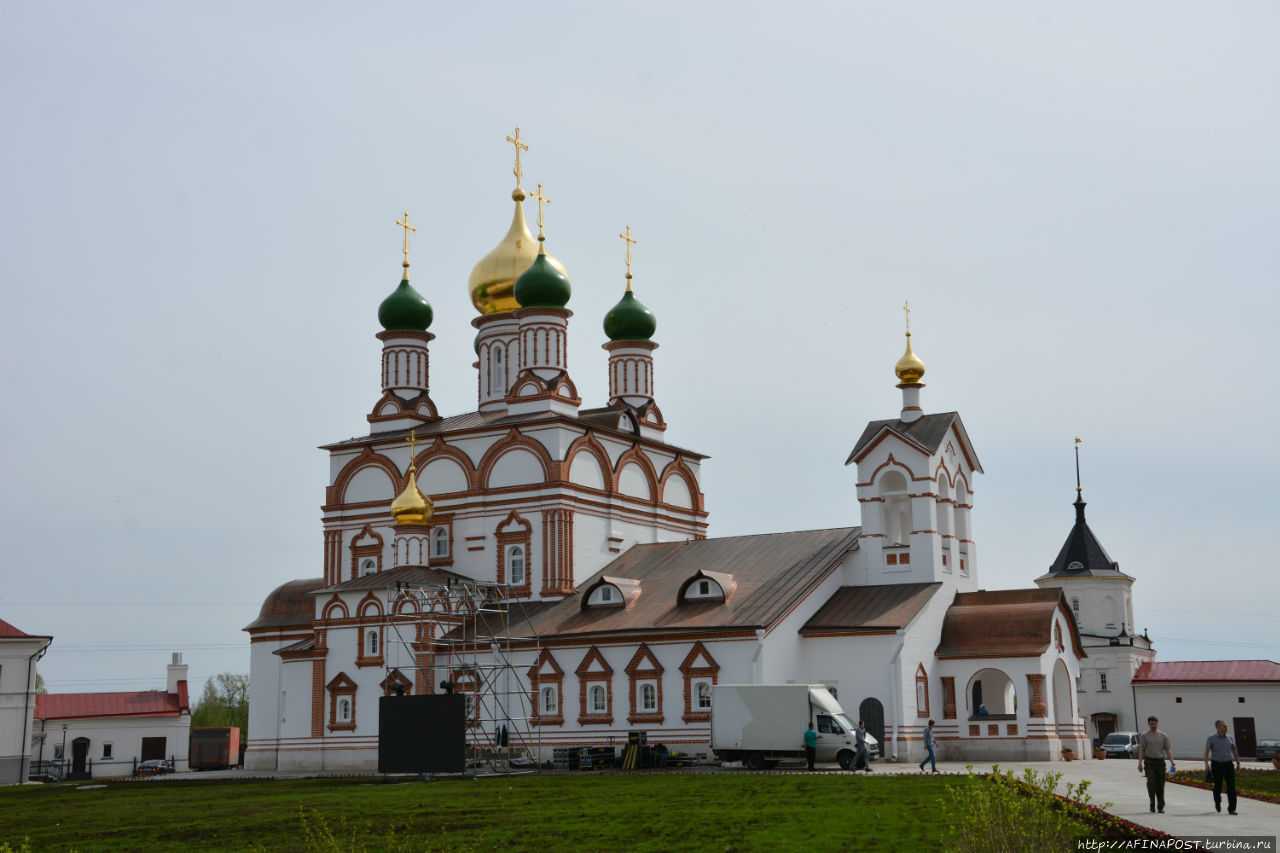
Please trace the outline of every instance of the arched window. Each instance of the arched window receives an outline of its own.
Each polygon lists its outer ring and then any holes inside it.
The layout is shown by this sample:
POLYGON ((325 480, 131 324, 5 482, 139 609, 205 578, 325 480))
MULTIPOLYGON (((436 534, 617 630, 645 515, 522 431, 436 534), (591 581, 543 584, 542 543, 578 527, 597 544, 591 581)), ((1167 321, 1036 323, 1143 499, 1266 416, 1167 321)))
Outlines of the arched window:
POLYGON ((552 716, 558 714, 558 709, 557 692, 554 685, 546 685, 541 688, 541 693, 542 705, 541 712, 543 715, 552 716))
POLYGON ((912 527, 911 510, 911 498, 909 497, 907 480, 901 471, 890 470, 881 477, 879 491, 881 499, 883 531, 886 545, 909 545, 912 527))
POLYGON ((526 553, 523 545, 517 544, 507 546, 506 559, 506 564, 508 583, 512 586, 523 586, 526 582, 526 553))
POLYGON ((362 576, 375 574, 376 570, 376 561, 370 558, 366 558, 361 563, 361 569, 360 573, 362 576))
POLYGON ((377 629, 369 629, 366 634, 366 653, 368 657, 377 657, 379 652, 379 638, 377 629))
POLYGON ((954 517, 955 511, 949 482, 947 476, 943 471, 939 471, 937 478, 937 505, 938 529, 941 537, 942 547, 946 549, 950 548, 954 535, 954 517))
POLYGON ((343 723, 351 721, 351 700, 345 697, 339 699, 337 705, 337 722, 343 723))
POLYGON ((657 711, 657 690, 656 685, 651 682, 647 682, 640 685, 641 689, 640 694, 640 712, 651 713, 657 711))
POLYGON ((432 556, 439 558, 447 557, 449 553, 449 533, 448 528, 441 526, 433 528, 431 535, 432 547, 432 556))
POLYGON ((695 705, 698 710, 709 710, 711 707, 711 702, 712 690, 710 682, 703 681, 697 684, 695 705))
POLYGON ((608 712, 608 703, 607 688, 602 684, 593 684, 589 690, 589 711, 593 714, 603 714, 608 712))
POLYGON ((504 350, 502 346, 494 346, 491 352, 491 364, 492 374, 490 394, 494 396, 504 395, 508 389, 506 378, 506 370, 504 362, 504 350))

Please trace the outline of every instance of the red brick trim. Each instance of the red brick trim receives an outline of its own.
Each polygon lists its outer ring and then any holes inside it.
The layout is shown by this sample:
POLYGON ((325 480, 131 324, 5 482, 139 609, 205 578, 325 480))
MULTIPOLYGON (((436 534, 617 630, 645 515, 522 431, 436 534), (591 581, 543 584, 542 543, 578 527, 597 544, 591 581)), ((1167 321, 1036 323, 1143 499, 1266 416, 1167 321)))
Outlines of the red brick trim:
MULTIPOLYGON (((510 449, 519 447, 531 451, 541 464, 545 482, 559 480, 559 463, 555 462, 542 444, 534 439, 520 434, 514 427, 504 437, 489 448, 484 455, 479 466, 477 480, 479 488, 483 491, 489 489, 489 481, 494 465, 510 449)), ((528 484, 521 488, 530 488, 528 484)))
POLYGON ((350 613, 348 607, 342 599, 337 593, 333 593, 322 609, 321 614, 321 620, 327 622, 336 619, 346 619, 350 618, 350 613), (341 611, 341 616, 334 615, 337 611, 341 611))
POLYGON ((375 573, 383 571, 383 553, 384 539, 369 525, 365 525, 352 539, 349 547, 350 553, 350 569, 351 573, 348 579, 354 579, 359 576, 359 569, 362 559, 373 558, 375 562, 375 573), (366 544, 357 545, 356 543, 370 537, 373 541, 366 544))
POLYGON ((414 692, 414 683, 409 680, 399 669, 393 669, 379 685, 383 690, 383 696, 389 696, 394 695, 393 688, 398 685, 403 687, 405 691, 405 695, 412 695, 414 692))
POLYGON ((713 687, 718 681, 719 664, 699 640, 695 642, 679 667, 683 677, 684 712, 682 718, 683 722, 706 722, 710 720, 711 711, 698 709, 695 704, 696 700, 693 689, 693 679, 710 678, 713 687), (701 666, 696 665, 700 658, 703 662, 701 666))
POLYGON ((370 466, 380 467, 387 473, 391 480, 394 495, 402 488, 401 473, 399 469, 391 459, 374 451, 366 445, 360 454, 346 464, 335 478, 334 483, 326 489, 326 504, 336 504, 345 503, 345 491, 349 482, 360 469, 370 466))
POLYGON ((356 700, 357 684, 343 672, 339 672, 326 686, 330 696, 329 731, 353 731, 356 727, 357 704, 356 700), (349 698, 351 706, 351 720, 346 722, 339 722, 337 715, 338 700, 343 697, 349 698))
POLYGON ((604 484, 604 493, 613 494, 616 490, 616 485, 608 453, 590 431, 573 441, 566 452, 562 466, 563 474, 565 479, 570 479, 573 461, 578 454, 584 452, 594 456, 599 466, 604 484))
POLYGON ((1047 718, 1047 705, 1045 697, 1045 677, 1041 674, 1028 674, 1027 678, 1030 698, 1029 705, 1029 715, 1033 718, 1047 718))
POLYGON ((324 719, 323 715, 324 701, 324 691, 325 661, 323 657, 312 659, 312 706, 311 737, 322 737, 324 732, 324 719))
POLYGON ((531 693, 532 711, 529 724, 536 726, 563 725, 564 719, 563 671, 549 649, 544 649, 528 672, 531 693), (542 709, 541 694, 543 686, 550 686, 555 689, 557 713, 553 715, 544 715, 542 709), (552 673, 541 673, 545 663, 550 665, 552 673))
POLYGON ((630 712, 627 720, 631 723, 662 723, 664 719, 663 675, 664 669, 646 643, 642 643, 625 669, 629 680, 629 698, 630 712), (640 712, 638 705, 638 689, 640 682, 656 681, 656 712, 640 712))
POLYGON ((573 530, 574 515, 572 509, 545 509, 542 514, 542 595, 568 595, 574 593, 573 530))
POLYGON ((685 509, 668 503, 663 499, 667 482, 674 476, 678 476, 684 479, 691 497, 692 506, 688 508, 695 512, 700 512, 704 509, 705 494, 700 490, 697 478, 681 457, 677 457, 665 467, 658 480, 658 490, 654 497, 659 504, 676 510, 685 509))
POLYGON ((513 509, 495 529, 496 551, 496 582, 501 585, 506 583, 506 557, 507 547, 513 545, 522 545, 524 549, 525 572, 524 581, 520 586, 512 586, 508 591, 511 597, 527 597, 531 595, 533 570, 531 540, 532 524, 513 509), (514 530, 502 531, 513 526, 514 530))
POLYGON ((658 476, 653 464, 648 455, 641 451, 639 445, 633 444, 629 449, 620 455, 614 467, 614 481, 620 487, 621 474, 628 463, 635 462, 641 470, 647 482, 650 494, 648 502, 657 505, 660 499, 658 476))
MULTIPOLYGON (((416 471, 422 472, 429 463, 440 457, 447 457, 458 463, 462 468, 468 484, 468 490, 478 490, 480 486, 476 467, 467 454, 463 451, 446 443, 442 437, 437 436, 434 442, 428 447, 422 450, 415 458, 416 471)), ((458 492, 441 493, 430 493, 433 499, 440 496, 462 494, 458 492)), ((429 489, 431 485, 428 480, 425 484, 429 489)))
POLYGON ((612 725, 614 716, 613 689, 613 669, 607 662, 597 646, 592 646, 588 651, 575 671, 580 688, 578 725, 612 725), (592 712, 589 707, 589 687, 597 683, 602 684, 606 692, 607 712, 603 714, 592 712), (597 663, 602 668, 594 671, 588 668, 597 663))
POLYGON ((943 719, 956 719, 957 715, 956 702, 955 677, 951 676, 945 676, 941 678, 943 698, 943 719))

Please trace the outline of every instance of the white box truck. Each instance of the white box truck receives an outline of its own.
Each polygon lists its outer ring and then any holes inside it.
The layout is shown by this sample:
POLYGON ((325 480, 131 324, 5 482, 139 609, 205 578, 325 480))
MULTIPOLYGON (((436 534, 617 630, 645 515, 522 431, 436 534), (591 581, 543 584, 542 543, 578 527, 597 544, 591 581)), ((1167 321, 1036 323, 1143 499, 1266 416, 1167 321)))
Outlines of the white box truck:
MULTIPOLYGON (((835 698, 823 685, 791 684, 722 684, 714 686, 711 710, 712 750, 721 761, 739 761, 756 770, 775 766, 780 760, 805 758, 803 738, 809 724, 813 723, 817 736, 816 761, 821 762, 838 762, 844 770, 853 767, 856 754, 854 728, 835 698)), ((869 756, 875 753, 878 745, 875 739, 867 734, 869 756)))

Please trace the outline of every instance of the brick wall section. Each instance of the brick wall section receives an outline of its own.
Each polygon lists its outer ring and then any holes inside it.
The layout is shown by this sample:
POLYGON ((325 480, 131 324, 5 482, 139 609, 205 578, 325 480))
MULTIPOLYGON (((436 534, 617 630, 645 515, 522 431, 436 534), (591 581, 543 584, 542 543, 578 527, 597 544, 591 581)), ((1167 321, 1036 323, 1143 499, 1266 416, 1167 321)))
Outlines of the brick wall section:
POLYGON ((322 737, 324 732, 324 689, 325 663, 323 659, 314 659, 312 675, 312 704, 311 737, 322 737))

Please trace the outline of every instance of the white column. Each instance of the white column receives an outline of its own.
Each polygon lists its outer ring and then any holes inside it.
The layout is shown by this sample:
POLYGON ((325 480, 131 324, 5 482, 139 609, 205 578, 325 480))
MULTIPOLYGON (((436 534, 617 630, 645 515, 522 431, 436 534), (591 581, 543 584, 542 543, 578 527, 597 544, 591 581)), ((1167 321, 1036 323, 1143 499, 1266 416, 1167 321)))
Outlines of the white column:
POLYGON ((506 398, 519 371, 520 357, 519 323, 513 313, 507 313, 479 317, 471 322, 477 330, 475 347, 478 359, 478 409, 489 414, 506 411, 506 398))

